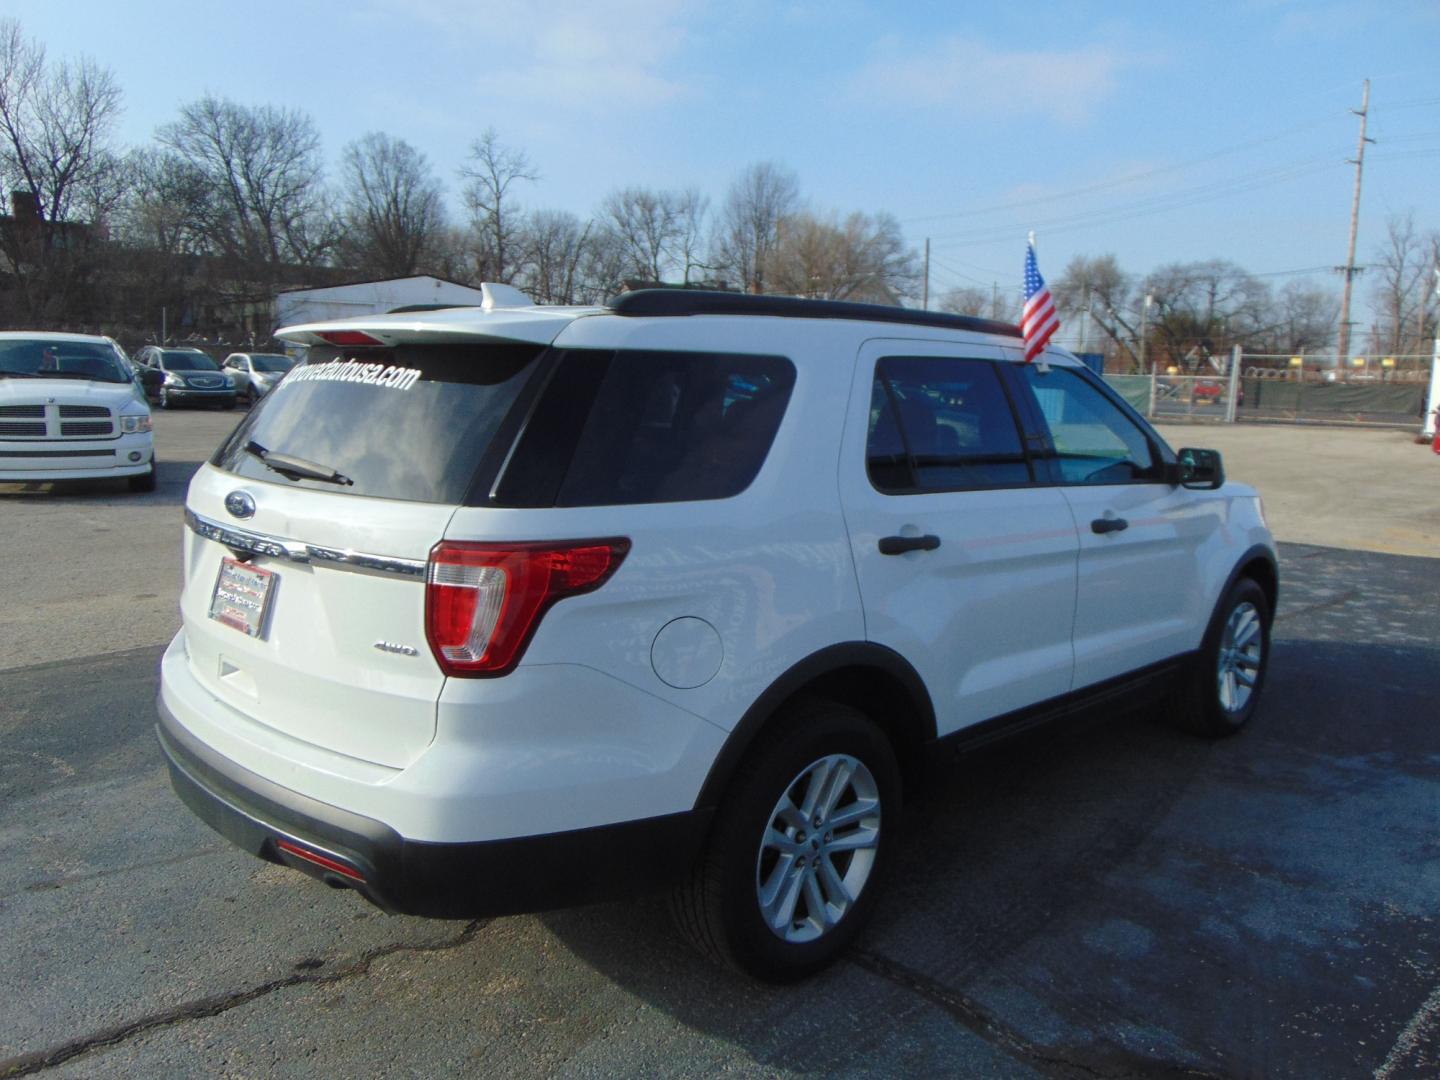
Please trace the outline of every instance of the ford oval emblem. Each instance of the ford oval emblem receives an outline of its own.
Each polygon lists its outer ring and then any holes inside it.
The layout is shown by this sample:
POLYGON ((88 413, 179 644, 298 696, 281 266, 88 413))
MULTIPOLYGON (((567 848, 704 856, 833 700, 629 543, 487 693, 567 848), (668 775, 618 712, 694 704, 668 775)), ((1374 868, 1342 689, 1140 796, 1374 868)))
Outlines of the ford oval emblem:
POLYGON ((230 492, 226 497, 224 503, 228 512, 234 517, 240 519, 247 519, 253 516, 256 508, 254 500, 250 494, 244 491, 239 490, 230 492))

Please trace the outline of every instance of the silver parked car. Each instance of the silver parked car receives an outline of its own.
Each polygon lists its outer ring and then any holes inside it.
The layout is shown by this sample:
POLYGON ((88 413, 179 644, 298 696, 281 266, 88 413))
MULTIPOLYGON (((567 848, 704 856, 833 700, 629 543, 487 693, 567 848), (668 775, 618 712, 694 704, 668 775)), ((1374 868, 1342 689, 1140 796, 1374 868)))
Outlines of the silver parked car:
POLYGON ((226 358, 222 369, 233 378, 239 398, 248 404, 253 404, 268 393, 294 365, 296 361, 287 355, 270 353, 233 353, 226 358))

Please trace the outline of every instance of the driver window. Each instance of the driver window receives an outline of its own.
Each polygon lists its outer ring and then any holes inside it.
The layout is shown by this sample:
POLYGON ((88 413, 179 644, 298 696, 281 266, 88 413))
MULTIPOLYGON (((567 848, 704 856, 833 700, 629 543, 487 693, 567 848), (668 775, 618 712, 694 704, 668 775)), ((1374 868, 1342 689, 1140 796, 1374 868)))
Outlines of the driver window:
POLYGON ((1022 369, 1050 432, 1063 484, 1114 484, 1162 480, 1162 471, 1149 437, 1107 397, 1076 372, 1056 365, 1044 370, 1037 365, 1027 365, 1022 369))

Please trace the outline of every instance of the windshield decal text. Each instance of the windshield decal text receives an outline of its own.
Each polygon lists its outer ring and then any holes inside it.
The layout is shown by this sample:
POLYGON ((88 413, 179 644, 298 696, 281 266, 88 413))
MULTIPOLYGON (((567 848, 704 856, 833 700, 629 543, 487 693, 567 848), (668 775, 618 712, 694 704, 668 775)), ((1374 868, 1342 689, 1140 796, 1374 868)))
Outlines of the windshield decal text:
POLYGON ((308 381, 329 381, 358 383, 399 390, 408 390, 421 378, 422 372, 418 369, 375 363, 365 363, 353 360, 343 361, 336 360, 321 364, 297 367, 281 382, 282 386, 288 383, 308 381))

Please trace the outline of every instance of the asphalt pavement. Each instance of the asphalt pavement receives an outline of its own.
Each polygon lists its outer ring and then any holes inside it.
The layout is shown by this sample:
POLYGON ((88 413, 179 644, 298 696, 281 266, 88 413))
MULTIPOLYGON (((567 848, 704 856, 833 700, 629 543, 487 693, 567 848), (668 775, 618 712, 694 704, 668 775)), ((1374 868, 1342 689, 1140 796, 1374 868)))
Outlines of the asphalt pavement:
MULTIPOLYGON (((152 734, 157 660, 176 623, 183 484, 239 414, 172 413, 157 416, 161 489, 143 496, 93 485, 58 492, 0 487, 0 835, 0 1076, 813 1076, 818 1075, 1435 1077, 1440 1068, 1440 563, 1422 554, 1433 526, 1408 498, 1409 472, 1387 494, 1377 456, 1399 448, 1335 432, 1345 470, 1270 431, 1263 444, 1243 428, 1166 431, 1177 444, 1221 447, 1232 474, 1260 486, 1282 545, 1282 596, 1266 700, 1249 731, 1215 743, 1187 737, 1145 715, 1119 715, 994 749, 958 764, 942 786, 909 810, 888 894, 855 954, 815 980, 790 989, 763 988, 708 966, 671 929, 662 897, 469 924, 383 916, 355 897, 237 852, 195 820, 170 791, 152 734), (1407 555, 1356 548, 1341 526, 1371 504, 1384 508, 1383 542, 1407 555), (1340 486, 1310 510, 1291 489, 1326 471, 1340 486)), ((1440 458, 1410 444, 1403 465, 1440 490, 1440 458)))

